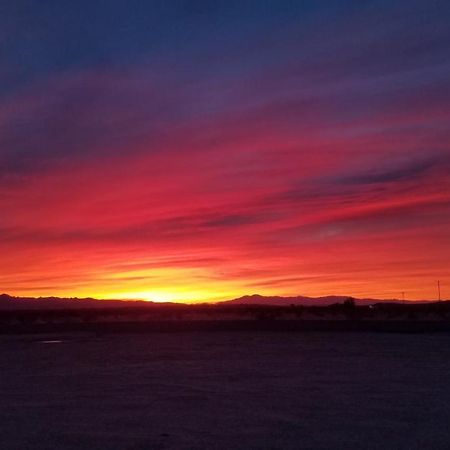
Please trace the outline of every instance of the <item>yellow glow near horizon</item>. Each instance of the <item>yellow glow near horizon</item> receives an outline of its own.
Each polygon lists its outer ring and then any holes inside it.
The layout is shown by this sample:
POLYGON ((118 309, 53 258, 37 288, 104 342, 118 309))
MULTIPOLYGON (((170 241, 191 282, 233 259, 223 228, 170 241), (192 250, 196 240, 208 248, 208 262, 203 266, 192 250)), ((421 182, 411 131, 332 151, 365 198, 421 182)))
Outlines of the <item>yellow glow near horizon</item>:
POLYGON ((141 269, 107 274, 102 278, 110 283, 110 287, 107 291, 99 292, 97 296, 104 299, 139 299, 157 302, 183 302, 187 303, 217 301, 233 297, 243 290, 221 280, 206 281, 211 275, 208 271, 189 268, 176 269, 172 268, 153 268, 151 269, 141 269))
POLYGON ((142 291, 134 291, 117 294, 106 294, 100 297, 106 299, 134 299, 158 302, 156 303, 171 302, 195 303, 202 302, 212 302, 234 297, 232 296, 235 294, 222 292, 223 293, 214 292, 206 290, 194 290, 172 289, 154 289, 156 290, 142 291))

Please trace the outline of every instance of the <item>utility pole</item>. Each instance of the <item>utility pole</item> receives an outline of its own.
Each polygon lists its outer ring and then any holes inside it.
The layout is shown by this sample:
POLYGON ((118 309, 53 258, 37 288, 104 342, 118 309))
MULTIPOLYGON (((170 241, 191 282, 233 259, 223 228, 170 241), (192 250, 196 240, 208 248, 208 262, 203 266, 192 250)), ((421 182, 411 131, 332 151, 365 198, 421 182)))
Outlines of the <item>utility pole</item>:
POLYGON ((437 281, 438 291, 438 300, 440 303, 441 299, 441 295, 440 284, 440 280, 437 281))
POLYGON ((402 303, 405 303, 405 292, 402 292, 402 303))

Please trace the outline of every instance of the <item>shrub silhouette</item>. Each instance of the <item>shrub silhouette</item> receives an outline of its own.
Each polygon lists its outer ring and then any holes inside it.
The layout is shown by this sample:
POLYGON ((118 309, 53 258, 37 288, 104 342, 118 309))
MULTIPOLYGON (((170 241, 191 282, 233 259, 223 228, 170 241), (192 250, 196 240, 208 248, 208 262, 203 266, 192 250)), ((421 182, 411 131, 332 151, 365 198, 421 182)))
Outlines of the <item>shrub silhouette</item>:
POLYGON ((343 303, 344 307, 347 309, 352 309, 356 307, 354 298, 350 297, 348 297, 343 303))

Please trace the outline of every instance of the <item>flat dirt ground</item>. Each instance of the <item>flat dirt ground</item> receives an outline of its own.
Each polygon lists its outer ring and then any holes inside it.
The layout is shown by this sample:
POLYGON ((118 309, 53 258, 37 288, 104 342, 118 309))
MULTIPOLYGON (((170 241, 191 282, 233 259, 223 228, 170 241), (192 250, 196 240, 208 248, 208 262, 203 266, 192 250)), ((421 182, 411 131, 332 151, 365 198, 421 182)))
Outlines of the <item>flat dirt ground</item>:
POLYGON ((188 332, 169 333, 107 335, 1 336, 0 341, 0 447, 5 450, 68 449, 342 449, 450 449, 450 334, 326 333, 188 332))

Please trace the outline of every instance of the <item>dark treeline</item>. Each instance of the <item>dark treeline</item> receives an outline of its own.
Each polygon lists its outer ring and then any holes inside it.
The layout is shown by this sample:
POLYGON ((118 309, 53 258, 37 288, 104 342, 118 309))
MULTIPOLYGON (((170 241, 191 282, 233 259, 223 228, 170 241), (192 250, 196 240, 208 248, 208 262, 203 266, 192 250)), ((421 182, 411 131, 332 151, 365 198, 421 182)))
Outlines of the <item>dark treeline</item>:
MULTIPOLYGON (((323 327, 319 322, 341 324, 333 326, 343 329, 359 329, 362 325, 349 325, 360 322, 393 322, 441 323, 439 330, 450 329, 450 301, 427 303, 382 303, 366 306, 356 306, 354 300, 350 298, 343 302, 324 306, 304 306, 300 305, 280 306, 205 304, 196 305, 176 304, 157 304, 108 308, 25 310, 10 310, 0 311, 0 333, 42 331, 69 331, 78 329, 95 330, 97 324, 101 328, 109 324, 128 324, 129 331, 136 329, 149 329, 141 324, 151 324, 155 328, 156 324, 168 323, 168 328, 179 328, 183 329, 183 325, 173 326, 174 323, 204 324, 197 326, 205 328, 207 323, 215 324, 216 328, 226 328, 226 324, 235 323, 232 327, 266 327, 275 329, 308 328, 304 323, 315 322, 314 329, 323 327), (265 325, 247 325, 251 322, 267 324, 265 325)), ((115 328, 126 327, 121 325, 115 328)), ((366 324, 361 328, 367 328, 366 324)))

